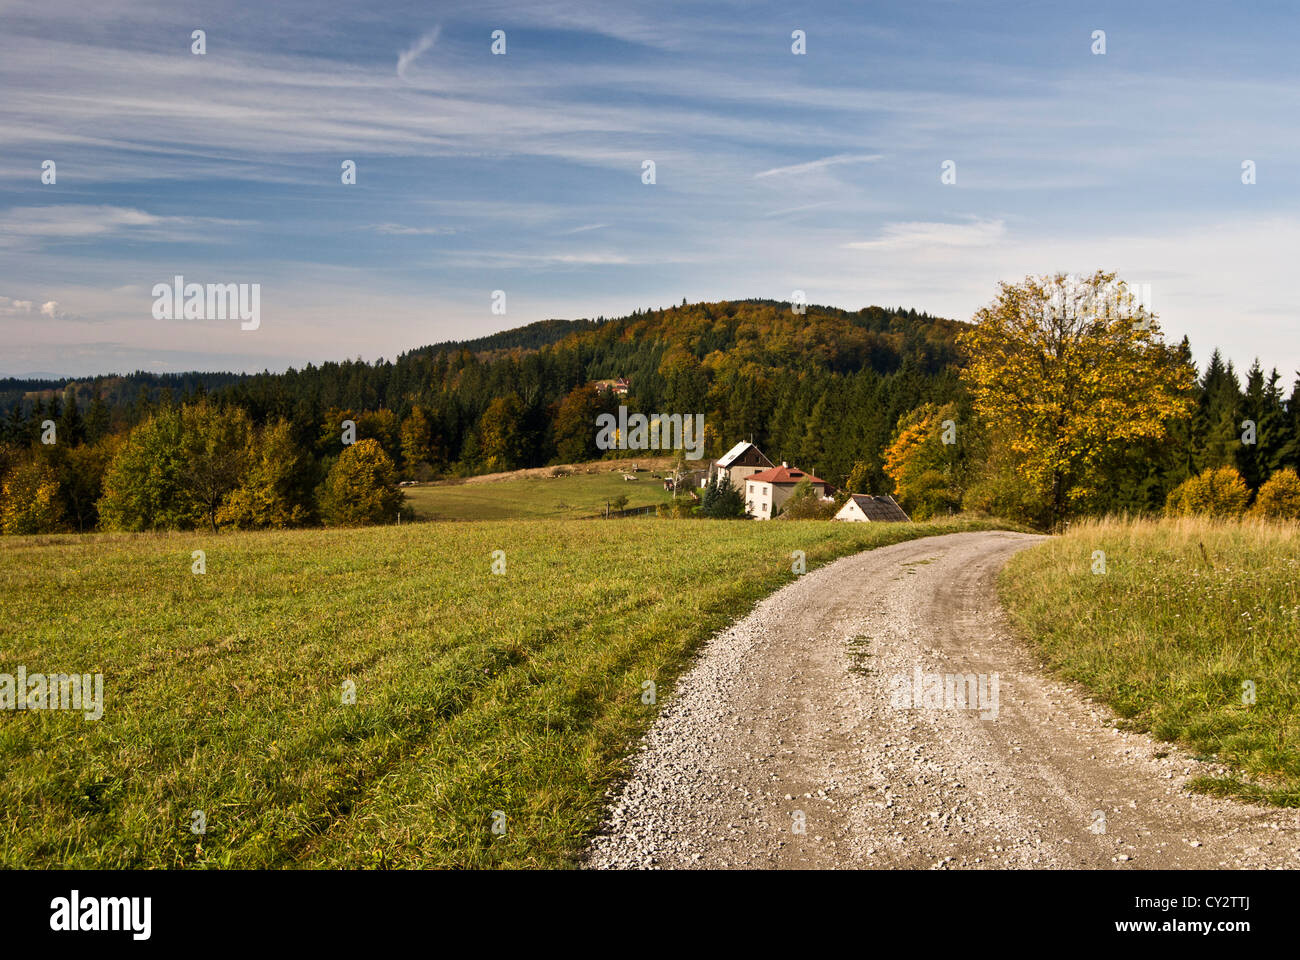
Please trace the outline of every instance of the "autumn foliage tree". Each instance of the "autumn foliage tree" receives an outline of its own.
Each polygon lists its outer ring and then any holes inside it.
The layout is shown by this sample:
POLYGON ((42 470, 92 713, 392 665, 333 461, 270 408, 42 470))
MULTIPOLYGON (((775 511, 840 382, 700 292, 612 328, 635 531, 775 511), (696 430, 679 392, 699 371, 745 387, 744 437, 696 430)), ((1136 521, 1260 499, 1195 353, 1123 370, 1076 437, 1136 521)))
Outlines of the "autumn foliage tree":
POLYGON ((320 501, 321 512, 327 523, 342 526, 356 526, 394 521, 404 498, 398 486, 394 464, 378 441, 369 437, 347 447, 334 464, 322 486, 320 501))
POLYGON ((241 484, 248 465, 251 425, 247 413, 239 407, 224 407, 205 401, 181 407, 164 407, 133 429, 110 465, 103 482, 104 493, 98 504, 100 518, 108 529, 135 531, 159 529, 188 529, 203 523, 218 530, 218 513, 227 496, 241 484))
POLYGON ((556 447, 556 462, 561 463, 575 463, 599 458, 603 453, 596 445, 597 431, 595 425, 597 416, 605 412, 611 412, 614 405, 609 398, 611 394, 604 394, 591 384, 577 386, 559 403, 554 420, 554 436, 556 447))
POLYGON ((975 411, 989 429, 991 442, 1009 451, 1023 481, 1043 503, 1048 523, 1055 525, 1085 502, 1104 478, 1103 463, 1120 447, 1141 441, 1156 441, 1165 436, 1170 422, 1190 414, 1192 381, 1189 371, 1163 343, 1155 318, 1114 274, 1100 271, 1082 279, 1064 275, 1029 277, 1017 284, 1002 284, 998 298, 975 314, 973 327, 959 336, 969 361, 961 374, 972 395, 975 411))
POLYGON ((283 528, 304 525, 310 518, 310 511, 305 501, 309 485, 305 482, 310 475, 307 459, 293 443, 290 424, 279 419, 256 432, 251 453, 251 462, 239 486, 230 492, 218 510, 217 523, 242 529, 283 528))
POLYGON ((18 462, 8 473, 0 486, 3 501, 0 505, 0 530, 7 534, 30 534, 54 532, 60 528, 63 518, 63 511, 59 496, 59 484, 53 466, 43 457, 18 462))
POLYGON ((892 440, 884 454, 884 471, 894 484, 893 492, 903 509, 918 520, 955 511, 961 504, 960 476, 961 468, 957 453, 957 404, 951 403, 940 407, 933 404, 925 404, 901 418, 892 440))
POLYGON ((400 432, 402 456, 407 477, 415 479, 429 479, 434 473, 434 465, 440 458, 436 446, 433 421, 423 407, 416 404, 401 425, 400 432))
POLYGON ((131 430, 107 470, 103 483, 103 494, 97 505, 101 524, 107 530, 134 531, 193 528, 201 519, 201 513, 186 495, 180 479, 182 451, 182 418, 178 408, 165 408, 150 415, 131 430))

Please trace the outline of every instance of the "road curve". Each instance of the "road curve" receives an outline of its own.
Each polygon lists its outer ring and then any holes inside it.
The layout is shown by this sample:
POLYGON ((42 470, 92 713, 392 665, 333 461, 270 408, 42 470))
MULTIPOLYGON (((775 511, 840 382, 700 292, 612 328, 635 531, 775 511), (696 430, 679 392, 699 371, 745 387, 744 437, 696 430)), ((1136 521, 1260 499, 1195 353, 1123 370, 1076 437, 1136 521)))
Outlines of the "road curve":
POLYGON ((1188 777, 1221 772, 1147 736, 1116 730, 1112 714, 1077 689, 1048 675, 1026 647, 1014 639, 996 599, 995 577, 1009 556, 1042 538, 1010 532, 978 532, 920 539, 851 556, 810 573, 760 603, 747 617, 712 638, 679 684, 632 761, 631 777, 611 796, 607 819, 589 849, 584 866, 599 868, 1300 868, 1300 811, 1260 807, 1187 793, 1188 777), (937 702, 924 677, 937 674, 985 677, 983 711, 937 702), (993 674, 998 676, 996 717, 991 707, 993 674))

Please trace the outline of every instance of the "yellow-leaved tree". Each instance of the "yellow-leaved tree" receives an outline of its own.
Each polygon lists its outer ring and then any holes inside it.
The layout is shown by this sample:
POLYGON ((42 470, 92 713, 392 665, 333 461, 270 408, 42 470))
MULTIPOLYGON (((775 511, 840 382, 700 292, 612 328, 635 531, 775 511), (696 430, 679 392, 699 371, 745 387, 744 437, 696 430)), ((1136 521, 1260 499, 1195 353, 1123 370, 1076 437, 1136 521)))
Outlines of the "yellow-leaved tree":
POLYGON ((1029 277, 1017 284, 1002 283, 998 298, 975 314, 972 327, 958 338, 969 358, 961 376, 971 391, 976 415, 986 424, 991 442, 1016 466, 1020 480, 1043 505, 1043 515, 1055 526, 1105 481, 1103 466, 1109 456, 1128 443, 1163 439, 1170 422, 1190 415, 1191 372, 1162 341, 1155 317, 1113 273, 1099 271, 1085 278, 1063 275, 1029 277))

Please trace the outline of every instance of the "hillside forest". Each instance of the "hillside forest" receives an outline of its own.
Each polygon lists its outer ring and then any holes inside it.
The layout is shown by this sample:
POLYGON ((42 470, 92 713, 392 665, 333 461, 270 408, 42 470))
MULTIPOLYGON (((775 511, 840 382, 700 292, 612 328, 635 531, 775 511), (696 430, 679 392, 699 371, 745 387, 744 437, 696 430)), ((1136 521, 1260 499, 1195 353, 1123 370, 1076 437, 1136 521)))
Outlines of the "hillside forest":
POLYGON ((599 459, 594 420, 623 404, 632 412, 705 414, 706 458, 716 457, 740 440, 751 440, 771 458, 810 470, 841 491, 894 494, 915 519, 969 510, 1047 527, 1089 514, 1182 512, 1300 514, 1300 375, 1290 384, 1257 361, 1243 373, 1214 351, 1198 371, 1188 341, 1166 344, 1152 315, 1095 316, 1068 303, 1124 289, 1113 274, 1085 278, 1043 277, 1003 288, 969 324, 902 309, 846 310, 759 300, 688 304, 611 319, 549 320, 475 340, 420 347, 391 360, 333 362, 262 374, 109 375, 75 380, 0 380, 0 528, 13 535, 64 531, 255 528, 392 522, 401 510, 400 480, 432 480, 599 459), (1064 323, 1042 320, 1048 302, 1065 303, 1064 323), (600 384, 625 378, 626 396, 600 384))

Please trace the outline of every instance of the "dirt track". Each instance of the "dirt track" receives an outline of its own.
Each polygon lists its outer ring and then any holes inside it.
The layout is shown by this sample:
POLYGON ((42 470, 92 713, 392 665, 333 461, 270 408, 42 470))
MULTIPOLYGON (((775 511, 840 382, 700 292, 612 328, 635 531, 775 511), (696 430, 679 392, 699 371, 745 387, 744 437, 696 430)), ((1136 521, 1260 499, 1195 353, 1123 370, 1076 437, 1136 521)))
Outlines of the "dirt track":
POLYGON ((1068 685, 1048 676, 1025 646, 1013 639, 995 598, 995 576, 1009 556, 1039 539, 1006 531, 921 539, 849 557, 806 575, 760 604, 750 615, 711 640, 655 723, 588 854, 591 867, 978 868, 1300 867, 1300 811, 1258 807, 1186 793, 1186 778, 1218 771, 1163 743, 1115 729, 1111 714, 1068 685), (901 705, 919 666, 923 673, 984 675, 990 697, 992 674, 998 674, 996 718, 987 710, 901 705))

